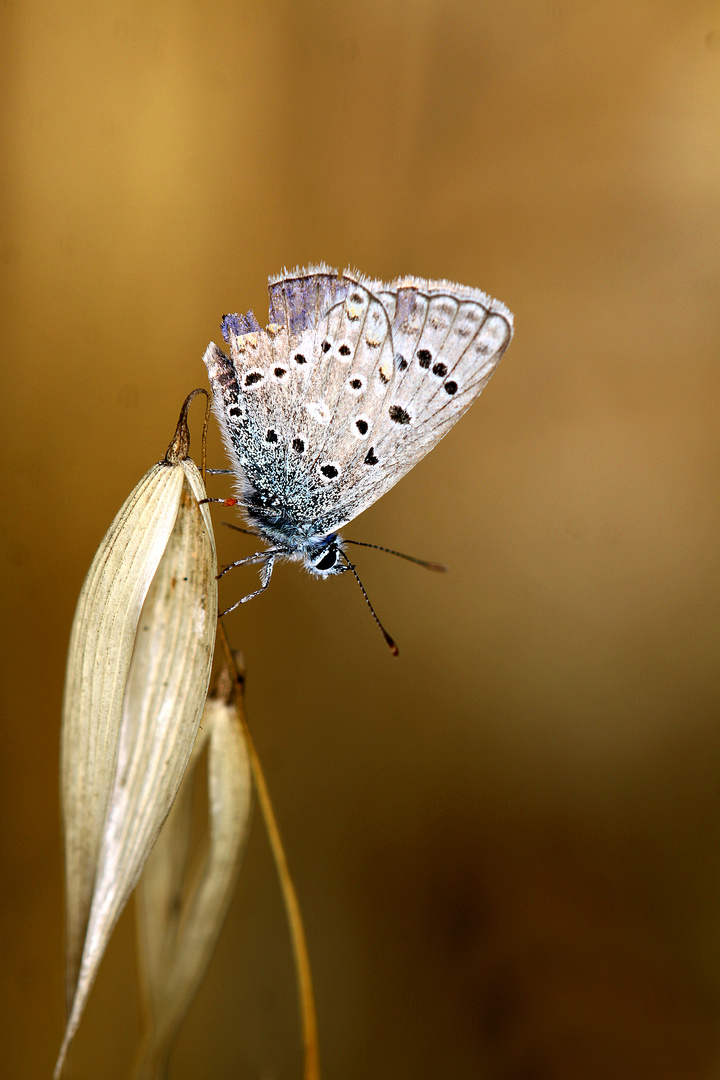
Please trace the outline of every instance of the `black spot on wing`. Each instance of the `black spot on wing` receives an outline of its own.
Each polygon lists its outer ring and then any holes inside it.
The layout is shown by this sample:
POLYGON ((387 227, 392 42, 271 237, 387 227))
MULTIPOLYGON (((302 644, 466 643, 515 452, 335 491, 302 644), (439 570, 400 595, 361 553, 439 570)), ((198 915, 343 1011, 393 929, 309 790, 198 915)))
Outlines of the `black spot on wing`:
POLYGON ((389 409, 390 418, 396 423, 403 425, 409 424, 411 419, 410 415, 399 405, 392 405, 389 409))

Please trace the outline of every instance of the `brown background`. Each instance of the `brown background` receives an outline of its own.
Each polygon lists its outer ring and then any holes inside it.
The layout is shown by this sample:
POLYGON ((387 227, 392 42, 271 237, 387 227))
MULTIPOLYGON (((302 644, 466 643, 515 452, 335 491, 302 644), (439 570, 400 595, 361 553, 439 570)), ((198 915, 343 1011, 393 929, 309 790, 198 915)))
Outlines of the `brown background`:
MULTIPOLYGON (((347 533, 451 564, 444 579, 370 551, 357 556, 366 586, 402 651, 391 659, 349 575, 323 584, 283 566, 268 594, 233 617, 231 634, 248 659, 248 714, 263 757, 304 911, 316 983, 325 1078, 713 1077, 720 1058, 720 726, 718 722, 718 377, 720 254, 720 14, 708 0, 310 3, 5 1, 0 8, 4 107, 0 261, 4 359, 2 587, 7 609, 2 646, 2 1068, 6 1077, 49 1077, 62 1034, 62 879, 56 766, 64 656, 76 595, 99 540, 127 493, 168 444, 184 394, 206 380, 200 356, 226 310, 267 312, 265 277, 283 267, 323 260, 387 279, 405 273, 454 279, 500 296, 516 314, 516 339, 482 400, 433 454, 347 533)), ((298 1077, 299 1048, 288 940, 264 833, 257 820, 227 927, 175 1054, 172 1078, 298 1077)), ((75 1077, 124 1077, 138 1033, 131 918, 123 919, 69 1061, 75 1077)), ((218 528, 223 561, 250 551, 250 541, 218 528)), ((256 580, 249 570, 222 584, 226 603, 256 580)), ((224 465, 216 433, 210 456, 224 465)))

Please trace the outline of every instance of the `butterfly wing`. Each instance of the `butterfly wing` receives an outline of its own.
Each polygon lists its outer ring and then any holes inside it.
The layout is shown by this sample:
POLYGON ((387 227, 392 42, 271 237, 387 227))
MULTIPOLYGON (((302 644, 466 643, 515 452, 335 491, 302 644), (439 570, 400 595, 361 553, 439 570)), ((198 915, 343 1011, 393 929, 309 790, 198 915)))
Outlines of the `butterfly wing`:
POLYGON ((351 497, 343 515, 349 520, 391 488, 431 450, 467 410, 483 389, 512 339, 512 314, 501 304, 482 293, 453 284, 408 278, 390 284, 372 283, 371 292, 383 306, 388 316, 394 372, 381 407, 373 414, 373 428, 368 432, 369 456, 355 472, 350 490, 351 497))
POLYGON ((213 343, 204 356, 214 394, 213 405, 240 488, 241 500, 292 547, 319 535, 316 522, 337 503, 337 489, 331 482, 342 473, 322 451, 341 421, 340 408, 348 348, 355 353, 360 330, 353 306, 345 303, 355 283, 322 267, 292 277, 275 279, 270 285, 270 320, 267 330, 260 329, 252 313, 224 317, 223 334, 230 346, 229 358, 213 343))
POLYGON ((259 492, 299 537, 322 536, 341 527, 374 502, 430 451, 475 400, 492 374, 512 337, 512 316, 503 305, 480 292, 450 283, 407 278, 384 284, 347 271, 340 276, 322 266, 270 280, 270 324, 267 331, 260 330, 252 315, 226 317, 223 328, 231 347, 231 361, 213 345, 206 355, 219 420, 228 448, 247 490, 259 492))

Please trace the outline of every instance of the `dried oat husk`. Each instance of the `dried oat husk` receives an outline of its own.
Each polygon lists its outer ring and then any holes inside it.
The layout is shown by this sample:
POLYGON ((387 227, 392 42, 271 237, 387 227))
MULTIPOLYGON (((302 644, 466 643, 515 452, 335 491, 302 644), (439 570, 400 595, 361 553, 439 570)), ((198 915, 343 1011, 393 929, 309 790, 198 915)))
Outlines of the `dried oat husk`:
POLYGON ((242 687, 225 665, 206 704, 191 761, 170 814, 144 869, 137 891, 140 968, 147 1028, 134 1074, 136 1080, 158 1080, 166 1075, 168 1058, 183 1019, 209 964, 233 892, 251 819, 252 781, 248 751, 240 716, 242 687), (207 749, 208 834, 199 866, 193 871, 189 860, 192 832, 194 774, 205 745, 207 749))
POLYGON ((217 625, 217 559, 203 480, 188 454, 187 407, 194 394, 186 400, 174 438, 163 461, 152 467, 127 499, 101 543, 82 588, 71 633, 63 711, 61 763, 61 787, 65 844, 67 921, 66 990, 69 1018, 54 1075, 60 1076, 67 1049, 79 1023, 108 940, 145 863, 175 797, 193 749, 207 693, 217 625))

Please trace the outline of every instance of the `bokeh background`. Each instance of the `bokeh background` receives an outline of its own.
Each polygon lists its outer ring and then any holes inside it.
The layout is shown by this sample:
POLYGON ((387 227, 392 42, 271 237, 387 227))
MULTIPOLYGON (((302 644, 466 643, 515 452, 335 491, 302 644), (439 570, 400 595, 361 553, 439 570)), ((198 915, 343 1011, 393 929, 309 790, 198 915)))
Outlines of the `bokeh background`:
MULTIPOLYGON (((49 1077, 62 1034, 62 867, 57 770, 64 655, 77 594, 99 540, 134 483, 167 448, 184 395, 206 380, 200 357, 226 311, 267 312, 267 274, 321 260, 387 279, 404 273, 457 280, 500 296, 516 314, 516 338, 482 399, 431 455, 347 533, 451 565, 443 578, 374 552, 357 553, 362 578, 402 652, 392 660, 349 575, 324 583, 282 566, 266 595, 231 617, 231 637, 247 658, 249 719, 263 758, 304 912, 316 986, 325 1078, 706 1078, 720 1075, 720 727, 718 714, 720 223, 720 10, 708 0, 399 0, 362 3, 156 0, 5 0, 0 8, 3 100, 0 259, 4 381, 2 558, 4 618, 0 774, 2 868, 1 1071, 6 1077, 49 1077)), ((175 1052, 171 1078, 298 1077, 300 1054, 290 947, 272 863, 258 817, 225 932, 175 1052)), ((120 924, 71 1055, 68 1077, 124 1077, 139 1034, 131 915, 120 924)), ((221 560, 249 552, 249 540, 218 527, 221 560)), ((228 603, 255 581, 240 571, 221 591, 228 603)), ((211 462, 224 465, 218 435, 211 435, 211 462)))

